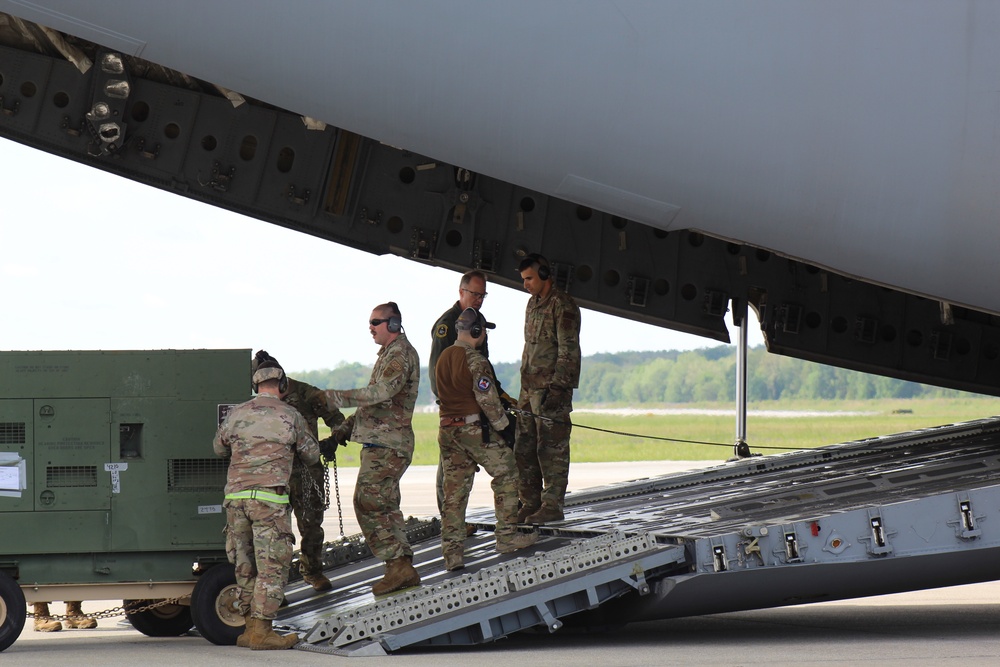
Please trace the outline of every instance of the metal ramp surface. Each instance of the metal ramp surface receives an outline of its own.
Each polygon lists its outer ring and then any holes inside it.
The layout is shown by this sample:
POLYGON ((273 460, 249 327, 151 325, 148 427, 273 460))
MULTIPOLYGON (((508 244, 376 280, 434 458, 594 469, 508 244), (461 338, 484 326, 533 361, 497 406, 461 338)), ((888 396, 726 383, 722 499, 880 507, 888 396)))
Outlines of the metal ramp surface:
MULTIPOLYGON (((306 638, 297 648, 347 655, 374 655, 407 647, 485 643, 533 626, 554 631, 570 618, 601 624, 778 606, 1000 579, 1000 418, 991 418, 776 456, 759 457, 688 472, 606 486, 569 495, 565 521, 542 527, 542 538, 530 554, 496 554, 491 534, 481 532, 466 542, 466 571, 444 572, 438 538, 414 544, 415 561, 424 586, 375 600, 369 586, 382 576, 382 565, 371 558, 327 571, 336 588, 321 596, 300 585, 288 590, 289 604, 276 623, 306 638)), ((492 513, 486 510, 469 516, 483 528, 491 528, 492 513)))

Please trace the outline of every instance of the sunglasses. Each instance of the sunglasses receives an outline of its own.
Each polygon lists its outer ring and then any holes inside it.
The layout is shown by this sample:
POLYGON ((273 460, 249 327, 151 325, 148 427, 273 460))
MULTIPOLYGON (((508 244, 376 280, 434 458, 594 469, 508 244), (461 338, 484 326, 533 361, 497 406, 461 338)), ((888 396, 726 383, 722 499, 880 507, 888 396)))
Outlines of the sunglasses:
POLYGON ((384 319, 374 319, 370 320, 370 324, 372 327, 376 327, 383 323, 385 323, 389 321, 389 317, 384 319))

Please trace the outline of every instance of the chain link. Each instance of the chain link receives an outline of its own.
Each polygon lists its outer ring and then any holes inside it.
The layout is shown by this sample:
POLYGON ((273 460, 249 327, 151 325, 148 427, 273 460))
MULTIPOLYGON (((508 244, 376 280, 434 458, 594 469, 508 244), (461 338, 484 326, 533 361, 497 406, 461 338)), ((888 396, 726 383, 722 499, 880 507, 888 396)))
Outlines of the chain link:
MULTIPOLYGON (((332 459, 333 467, 334 485, 335 489, 338 517, 340 536, 342 540, 346 538, 344 530, 343 513, 342 506, 339 483, 338 468, 335 452, 332 459)), ((329 468, 327 465, 326 470, 327 493, 329 499, 329 468)))
POLYGON ((82 613, 78 615, 55 615, 37 616, 29 611, 26 615, 27 618, 36 618, 48 620, 63 621, 72 619, 87 618, 95 619, 109 618, 126 615, 138 614, 153 609, 171 604, 178 604, 181 600, 190 599, 190 594, 178 597, 165 599, 142 606, 127 610, 122 605, 105 610, 91 613, 82 613))

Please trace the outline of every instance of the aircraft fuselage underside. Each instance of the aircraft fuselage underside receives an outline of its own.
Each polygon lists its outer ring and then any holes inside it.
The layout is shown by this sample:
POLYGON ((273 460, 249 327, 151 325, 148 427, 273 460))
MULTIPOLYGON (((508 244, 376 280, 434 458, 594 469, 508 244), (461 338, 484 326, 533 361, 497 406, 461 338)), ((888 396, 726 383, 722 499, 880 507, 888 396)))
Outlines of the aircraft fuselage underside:
MULTIPOLYGON (((757 311, 769 351, 872 373, 1000 396, 1000 329, 996 315, 875 285, 757 247, 684 229, 669 231, 605 213, 322 124, 310 125, 298 115, 250 100, 237 105, 211 85, 131 57, 104 51, 85 45, 96 62, 85 75, 61 56, 45 55, 16 46, 0 46, 0 136, 193 199, 376 254, 392 254, 461 271, 475 268, 488 272, 491 282, 519 288, 518 262, 529 252, 540 252, 551 260, 556 281, 583 306, 728 343, 727 311, 740 318, 749 306, 757 311)), ((113 191, 107 193, 108 215, 141 217, 142 212, 117 210, 113 191)))

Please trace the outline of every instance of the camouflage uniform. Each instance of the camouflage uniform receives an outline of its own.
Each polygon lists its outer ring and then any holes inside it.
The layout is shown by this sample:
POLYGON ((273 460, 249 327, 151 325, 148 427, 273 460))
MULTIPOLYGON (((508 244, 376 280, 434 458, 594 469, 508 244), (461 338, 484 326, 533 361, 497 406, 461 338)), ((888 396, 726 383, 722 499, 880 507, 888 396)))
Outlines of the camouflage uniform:
POLYGON ((368 386, 351 390, 329 390, 325 392, 330 408, 359 406, 357 411, 339 428, 351 433, 350 441, 362 443, 361 462, 354 495, 354 505, 359 525, 373 554, 385 562, 413 554, 405 534, 400 504, 399 480, 412 460, 414 444, 412 416, 417 397, 420 368, 418 355, 404 334, 400 334, 381 349, 368 386))
POLYGON ((477 464, 482 466, 492 478, 496 523, 495 533, 498 545, 517 532, 515 525, 518 511, 517 474, 513 453, 498 435, 508 424, 508 418, 497 393, 495 375, 487 359, 466 341, 459 341, 442 353, 436 371, 441 403, 439 439, 444 480, 444 499, 442 517, 442 550, 446 563, 453 559, 460 563, 466 534, 465 516, 477 464), (478 414, 479 420, 488 419, 492 428, 488 441, 484 443, 482 422, 465 423, 467 417, 478 414))
MULTIPOLYGON (((322 461, 307 465, 295 458, 289 482, 289 499, 301 537, 299 571, 305 578, 322 573, 322 548, 325 537, 322 525, 324 517, 324 508, 327 502, 325 479, 326 464, 322 461)), ((329 409, 323 391, 308 384, 288 378, 288 391, 283 395, 282 400, 296 409, 305 419, 310 432, 314 438, 318 437, 318 419, 322 418, 332 430, 344 422, 344 416, 338 409, 329 409)))
POLYGON ((572 298, 553 284, 546 298, 531 297, 526 308, 524 333, 525 341, 521 365, 521 389, 517 406, 538 416, 550 417, 561 424, 523 415, 518 416, 516 442, 514 451, 519 475, 519 493, 522 504, 528 509, 537 509, 543 505, 561 511, 568 482, 570 455, 570 434, 569 415, 572 410, 572 389, 578 386, 581 360, 579 343, 580 311, 572 298))
POLYGON ((290 565, 294 540, 285 493, 292 466, 293 457, 297 456, 307 463, 316 463, 320 457, 318 445, 301 414, 274 396, 260 395, 235 407, 220 426, 213 442, 214 451, 220 456, 231 456, 227 477, 225 506, 227 515, 226 548, 229 559, 235 566, 241 614, 258 619, 273 619, 281 603, 290 565), (260 497, 234 497, 252 494, 260 497))
MULTIPOLYGON (((442 353, 456 342, 457 334, 455 323, 464 309, 458 300, 454 305, 439 318, 432 329, 432 346, 429 359, 428 374, 432 392, 436 398, 438 394, 435 372, 437 362, 442 353)), ((436 486, 437 504, 439 512, 443 514, 444 488, 443 459, 439 458, 439 463, 436 478, 436 486)), ((488 342, 485 338, 478 351, 488 359, 488 342)), ((498 384, 498 391, 501 391, 498 384)))

